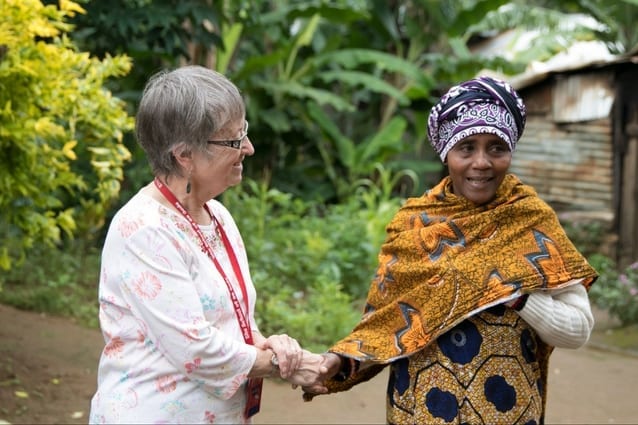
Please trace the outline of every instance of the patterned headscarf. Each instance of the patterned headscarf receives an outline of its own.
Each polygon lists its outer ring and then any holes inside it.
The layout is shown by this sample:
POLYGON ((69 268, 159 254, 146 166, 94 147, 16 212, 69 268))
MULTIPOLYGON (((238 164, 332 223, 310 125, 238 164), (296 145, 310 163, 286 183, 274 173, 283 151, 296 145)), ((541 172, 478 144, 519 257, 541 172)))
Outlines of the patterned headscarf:
POLYGON ((451 88, 431 110, 428 123, 428 134, 430 142, 443 162, 452 147, 461 140, 471 135, 483 133, 488 133, 496 135, 505 141, 513 152, 518 141, 522 135, 526 119, 526 110, 522 99, 514 89, 506 82, 485 76, 481 76, 451 88))

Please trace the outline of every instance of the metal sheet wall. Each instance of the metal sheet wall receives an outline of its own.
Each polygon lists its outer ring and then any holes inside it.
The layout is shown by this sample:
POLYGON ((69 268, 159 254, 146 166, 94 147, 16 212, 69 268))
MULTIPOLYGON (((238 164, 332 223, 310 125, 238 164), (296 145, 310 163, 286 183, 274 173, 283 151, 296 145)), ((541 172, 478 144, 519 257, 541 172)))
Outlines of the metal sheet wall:
POLYGON ((513 157, 512 171, 521 177, 523 181, 534 186, 542 198, 559 209, 589 211, 613 217, 613 152, 611 115, 601 113, 602 108, 610 112, 608 103, 612 90, 613 80, 608 72, 595 72, 591 74, 562 75, 520 91, 525 101, 528 113, 526 128, 513 157), (598 93, 604 106, 592 104, 591 96, 580 98, 574 90, 584 90, 590 93, 598 93), (595 120, 590 119, 593 115, 601 117, 595 120), (578 83, 568 83, 570 78, 578 83), (561 117, 560 122, 555 119, 561 117))

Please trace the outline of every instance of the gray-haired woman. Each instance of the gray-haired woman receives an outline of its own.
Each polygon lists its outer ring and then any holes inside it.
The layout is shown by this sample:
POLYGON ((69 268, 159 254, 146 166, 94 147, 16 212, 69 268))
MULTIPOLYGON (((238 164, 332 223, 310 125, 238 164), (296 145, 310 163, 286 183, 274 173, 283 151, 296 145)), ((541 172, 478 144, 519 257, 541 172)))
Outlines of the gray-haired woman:
POLYGON ((146 85, 136 118, 137 139, 147 155, 154 177, 116 213, 110 225, 103 249, 99 286, 100 324, 106 343, 99 362, 97 391, 91 402, 90 423, 248 423, 259 407, 262 378, 272 376, 282 377, 297 385, 306 383, 320 371, 321 357, 302 349, 296 340, 286 335, 261 336, 254 319, 256 292, 252 282, 243 240, 229 211, 213 198, 242 181, 242 162, 255 151, 249 136, 244 103, 236 86, 223 75, 199 66, 187 66, 171 71, 163 71, 153 76, 146 85))

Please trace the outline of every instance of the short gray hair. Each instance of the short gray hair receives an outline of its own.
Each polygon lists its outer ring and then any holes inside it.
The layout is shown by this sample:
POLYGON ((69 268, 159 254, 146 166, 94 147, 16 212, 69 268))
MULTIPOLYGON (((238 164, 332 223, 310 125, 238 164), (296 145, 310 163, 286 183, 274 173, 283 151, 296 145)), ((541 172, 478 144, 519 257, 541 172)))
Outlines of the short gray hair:
POLYGON ((152 76, 145 86, 136 116, 136 133, 138 142, 145 151, 154 176, 181 175, 181 170, 171 152, 173 148, 180 144, 184 144, 188 150, 205 150, 208 138, 230 122, 242 119, 245 115, 245 105, 238 89, 230 80, 220 73, 201 66, 189 65, 171 71, 163 70, 152 76))

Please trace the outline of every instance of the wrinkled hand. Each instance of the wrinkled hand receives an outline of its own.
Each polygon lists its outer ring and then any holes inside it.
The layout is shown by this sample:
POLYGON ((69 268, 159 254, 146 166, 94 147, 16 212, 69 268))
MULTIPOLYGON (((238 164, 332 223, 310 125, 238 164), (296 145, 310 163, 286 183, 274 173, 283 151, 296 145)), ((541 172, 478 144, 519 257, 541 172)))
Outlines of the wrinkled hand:
POLYGON ((303 350, 303 357, 299 368, 286 379, 292 384, 293 389, 299 386, 313 386, 322 383, 326 378, 328 370, 324 364, 324 357, 321 355, 312 353, 306 350, 303 350))
MULTIPOLYGON (((320 356, 322 358, 322 362, 320 370, 320 373, 312 383, 302 384, 302 389, 304 393, 315 394, 324 394, 328 392, 328 390, 324 382, 338 373, 341 368, 341 358, 337 355, 333 353, 325 353, 320 356)), ((295 384, 292 388, 296 388, 295 384)))
POLYGON ((272 335, 265 339, 258 347, 264 349, 271 349, 277 357, 281 379, 288 379, 302 364, 304 352, 297 341, 285 334, 280 335, 272 335))

